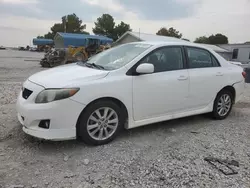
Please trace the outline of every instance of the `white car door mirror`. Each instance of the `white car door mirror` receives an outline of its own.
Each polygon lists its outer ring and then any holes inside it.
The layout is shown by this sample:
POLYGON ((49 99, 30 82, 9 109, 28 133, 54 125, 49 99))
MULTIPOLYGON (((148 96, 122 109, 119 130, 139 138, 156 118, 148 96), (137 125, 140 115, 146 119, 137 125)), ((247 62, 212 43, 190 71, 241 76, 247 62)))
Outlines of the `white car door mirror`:
POLYGON ((144 64, 140 64, 136 69, 136 72, 140 74, 150 74, 154 72, 154 65, 149 63, 142 63, 144 64))

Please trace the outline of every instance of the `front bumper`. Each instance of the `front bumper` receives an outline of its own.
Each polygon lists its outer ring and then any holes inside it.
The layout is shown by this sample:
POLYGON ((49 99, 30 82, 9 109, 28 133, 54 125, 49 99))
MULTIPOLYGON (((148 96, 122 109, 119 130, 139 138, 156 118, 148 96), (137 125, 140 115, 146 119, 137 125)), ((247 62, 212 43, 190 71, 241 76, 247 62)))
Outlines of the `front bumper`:
POLYGON ((70 99, 65 99, 44 104, 37 104, 34 102, 36 97, 38 93, 42 91, 44 88, 29 81, 24 82, 24 87, 34 92, 27 99, 23 99, 22 92, 19 94, 16 106, 17 110, 17 114, 19 122, 23 125, 23 131, 28 134, 35 137, 48 140, 67 140, 76 138, 76 126, 77 120, 81 112, 85 106, 81 104, 70 99), (50 120, 50 125, 49 129, 42 128, 38 126, 41 120, 50 120))

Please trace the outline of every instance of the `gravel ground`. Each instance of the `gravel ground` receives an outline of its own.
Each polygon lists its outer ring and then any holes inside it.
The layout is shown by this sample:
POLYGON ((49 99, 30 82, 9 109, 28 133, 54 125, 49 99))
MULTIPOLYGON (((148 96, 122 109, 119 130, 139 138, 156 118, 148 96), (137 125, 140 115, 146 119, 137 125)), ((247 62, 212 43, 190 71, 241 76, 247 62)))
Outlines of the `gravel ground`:
POLYGON ((233 109, 232 113, 226 120, 220 121, 211 120, 205 115, 191 117, 160 123, 125 131, 114 141, 108 145, 95 147, 90 147, 76 141, 55 142, 41 141, 24 134, 16 118, 15 103, 17 95, 21 87, 21 83, 30 75, 41 70, 38 61, 43 54, 39 53, 11 51, 0 51, 0 187, 69 188, 100 188, 113 187, 117 188, 124 187, 177 187, 218 188, 222 187, 229 188, 250 188, 250 182, 250 107, 250 86, 248 85, 243 99, 233 109), (233 167, 239 174, 229 176, 225 175, 203 159, 208 156, 239 161, 239 167, 233 167))

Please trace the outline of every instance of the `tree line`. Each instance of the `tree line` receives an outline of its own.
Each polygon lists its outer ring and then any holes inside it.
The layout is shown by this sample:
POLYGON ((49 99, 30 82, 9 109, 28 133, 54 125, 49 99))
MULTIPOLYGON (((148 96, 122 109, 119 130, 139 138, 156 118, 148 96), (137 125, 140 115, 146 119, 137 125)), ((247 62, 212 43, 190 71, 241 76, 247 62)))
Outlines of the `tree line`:
MULTIPOLYGON (((106 36, 113 39, 114 41, 116 40, 127 31, 132 31, 129 24, 127 24, 122 21, 118 24, 116 24, 114 19, 111 15, 107 14, 104 14, 96 20, 94 29, 93 27, 92 29, 93 33, 97 35, 101 35, 106 36)), ((49 32, 46 34, 42 36, 38 36, 37 38, 55 39, 54 38, 57 32, 77 33, 84 34, 90 34, 84 30, 86 30, 86 24, 83 24, 83 22, 77 15, 73 13, 62 17, 60 23, 56 23, 51 27, 49 32)))
MULTIPOLYGON (((107 14, 103 14, 102 16, 97 18, 96 22, 94 22, 94 28, 92 28, 93 33, 96 35, 103 35, 113 39, 114 41, 121 37, 124 33, 128 31, 132 31, 129 24, 125 23, 122 21, 118 24, 116 24, 114 19, 111 15, 107 14)), ((86 24, 83 24, 83 22, 77 15, 73 13, 62 17, 60 23, 56 23, 51 27, 49 32, 46 34, 42 36, 38 36, 37 38, 42 38, 53 39, 57 32, 77 33, 88 34, 90 34, 84 30, 86 30, 86 24)), ((194 42, 196 43, 213 44, 228 44, 228 37, 220 33, 213 35, 206 37, 208 36, 201 36, 196 38, 194 42)), ((172 27, 169 28, 163 27, 156 32, 156 35, 166 36, 173 37, 189 41, 188 39, 182 38, 183 34, 179 31, 172 27)))

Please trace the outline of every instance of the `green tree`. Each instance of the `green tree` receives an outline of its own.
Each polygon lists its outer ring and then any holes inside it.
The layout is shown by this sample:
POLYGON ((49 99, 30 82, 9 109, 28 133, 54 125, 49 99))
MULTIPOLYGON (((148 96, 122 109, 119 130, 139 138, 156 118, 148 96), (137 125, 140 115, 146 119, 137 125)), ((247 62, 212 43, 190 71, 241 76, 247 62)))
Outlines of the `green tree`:
POLYGON ((115 23, 114 19, 111 15, 107 14, 103 14, 101 17, 97 18, 97 20, 95 23, 94 22, 95 26, 92 30, 94 34, 99 35, 103 35, 113 39, 114 40, 116 40, 127 31, 131 31, 130 26, 130 25, 123 22, 122 22, 116 26, 115 23))
POLYGON ((214 34, 216 35, 212 35, 208 37, 204 36, 203 36, 196 38, 194 42, 197 43, 212 44, 228 44, 228 39, 225 35, 221 34, 214 34))
MULTIPOLYGON (((89 34, 88 32, 84 31, 86 28, 86 24, 83 24, 81 19, 75 14, 74 13, 62 17, 61 19, 61 23, 55 23, 50 29, 51 31, 44 35, 44 38, 50 39, 54 39, 55 36, 57 32, 65 32, 65 31, 69 33, 78 33, 89 34)), ((41 37, 40 35, 39 37, 41 37)))
POLYGON ((210 44, 228 44, 228 37, 225 36, 225 35, 218 33, 219 34, 209 36, 209 39, 208 37, 210 44))
POLYGON ((209 39, 209 38, 205 36, 201 36, 201 37, 196 38, 194 42, 195 43, 201 43, 206 44, 210 44, 209 39))
POLYGON ((53 41, 55 34, 51 32, 48 32, 48 33, 44 35, 44 38, 48 39, 52 39, 53 41))
POLYGON ((64 24, 60 23, 55 23, 51 28, 51 32, 48 32, 46 35, 52 39, 53 39, 57 32, 64 32, 64 24))
POLYGON ((128 31, 132 31, 129 24, 127 24, 122 21, 121 23, 116 26, 115 26, 114 30, 114 34, 113 39, 116 40, 120 37, 126 32, 128 31))
POLYGON ((172 27, 171 27, 168 29, 164 27, 162 27, 156 34, 156 35, 167 36, 171 37, 180 38, 182 37, 182 34, 178 31, 172 27))
POLYGON ((36 37, 39 39, 43 39, 44 37, 45 36, 40 36, 40 35, 36 37))
POLYGON ((94 34, 99 35, 103 35, 108 37, 113 38, 114 33, 114 29, 115 25, 114 19, 111 15, 107 14, 104 14, 100 17, 96 19, 98 20, 94 23, 95 25, 95 26, 92 30, 94 34))
POLYGON ((77 14, 73 14, 69 15, 62 17, 62 22, 64 27, 66 23, 66 32, 71 33, 80 33, 89 34, 88 32, 84 31, 86 28, 86 24, 83 24, 81 19, 80 18, 75 15, 77 14))

